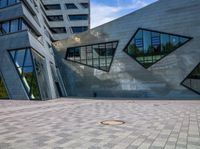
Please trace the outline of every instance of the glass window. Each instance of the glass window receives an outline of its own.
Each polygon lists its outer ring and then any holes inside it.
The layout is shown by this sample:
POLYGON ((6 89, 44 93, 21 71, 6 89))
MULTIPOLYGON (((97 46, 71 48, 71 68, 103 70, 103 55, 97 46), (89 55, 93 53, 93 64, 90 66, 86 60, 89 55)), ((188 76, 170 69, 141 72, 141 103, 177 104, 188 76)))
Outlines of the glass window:
POLYGON ((22 18, 18 18, 18 19, 8 21, 0 23, 0 33, 3 34, 13 33, 19 31, 23 30, 27 30, 31 32, 34 36, 38 37, 41 35, 38 35, 32 27, 28 26, 28 25, 22 18))
POLYGON ((85 31, 89 29, 88 28, 87 26, 82 26, 78 27, 70 27, 72 28, 72 32, 75 33, 80 33, 85 31))
POLYGON ((44 5, 44 8, 47 10, 60 10, 61 9, 60 4, 51 4, 53 5, 50 4, 48 5, 44 5))
POLYGON ((14 4, 17 3, 17 0, 0 0, 0 8, 3 8, 14 4))
POLYGON ((9 27, 9 21, 7 22, 2 23, 2 33, 5 34, 10 32, 9 27))
POLYGON ((182 83, 182 85, 183 85, 188 88, 200 95, 200 62, 194 69, 186 78, 182 83))
POLYGON ((173 46, 174 48, 179 45, 179 37, 177 36, 172 36, 174 35, 170 36, 170 42, 173 46))
POLYGON ((0 98, 5 98, 3 99, 8 98, 8 95, 5 85, 1 76, 1 72, 0 75, 0 98))
POLYGON ((144 54, 151 54, 152 50, 151 39, 151 32, 147 31, 144 31, 143 34, 144 34, 143 38, 144 42, 144 54))
POLYGON ((48 87, 45 76, 45 69, 44 62, 45 64, 45 59, 35 52, 34 53, 29 49, 22 49, 18 50, 15 50, 9 51, 11 57, 17 69, 23 83, 24 87, 25 88, 30 99, 47 99, 48 97, 48 87))
POLYGON ((161 59, 179 47, 184 44, 192 38, 188 37, 185 37, 176 35, 172 35, 167 33, 163 33, 146 29, 138 29, 136 33, 127 46, 124 50, 125 52, 136 60, 143 66, 146 68, 148 68, 161 59))
POLYGON ((85 45, 84 47, 80 47, 80 51, 81 55, 80 54, 81 58, 81 62, 82 64, 86 64, 87 54, 85 45))
POLYGON ((30 50, 26 50, 25 56, 24 59, 24 64, 23 65, 27 67, 32 65, 32 60, 30 59, 31 55, 31 54, 30 50))
POLYGON ((16 67, 22 67, 24 62, 25 50, 18 50, 20 51, 16 51, 15 56, 15 60, 14 58, 15 62, 16 67))
POLYGON ((106 55, 107 57, 111 56, 112 57, 114 55, 115 49, 113 49, 113 44, 111 43, 107 43, 106 46, 106 55))
POLYGON ((95 68, 99 68, 99 56, 100 58, 99 54, 99 50, 98 45, 94 45, 92 46, 93 54, 93 64, 95 68))
POLYGON ((66 8, 69 9, 78 9, 76 5, 73 3, 68 3, 67 5, 66 3, 66 8))
POLYGON ((67 56, 69 60, 74 60, 74 48, 69 48, 68 51, 67 56))
POLYGON ((8 0, 8 5, 12 5, 16 3, 18 1, 16 0, 8 0))
POLYGON ((118 42, 114 41, 115 42, 102 43, 91 45, 79 47, 68 48, 67 50, 65 59, 68 60, 83 64, 98 69, 105 71, 109 71, 109 69, 111 65, 117 45, 118 42))
POLYGON ((28 27, 24 21, 22 20, 21 26, 21 30, 27 30, 28 28, 28 27))
POLYGON ((42 99, 48 99, 49 97, 48 88, 48 84, 46 78, 47 74, 46 76, 45 61, 45 59, 36 52, 34 51, 32 51, 33 58, 34 64, 35 69, 38 81, 38 83, 40 90, 40 94, 42 99))
POLYGON ((0 0, 0 8, 3 8, 7 6, 7 0, 0 0))
POLYGON ((171 51, 169 50, 173 48, 170 46, 170 35, 166 34, 161 34, 161 51, 164 53, 169 51, 171 51))
POLYGON ((54 16, 47 16, 47 19, 50 21, 63 21, 63 16, 61 15, 56 15, 54 16))
POLYGON ((66 31, 65 27, 57 27, 53 28, 50 28, 51 32, 55 34, 64 33, 66 33, 66 31))
POLYGON ((89 8, 89 4, 87 3, 80 3, 83 8, 89 8))
POLYGON ((17 32, 18 31, 19 23, 18 19, 10 21, 11 25, 10 23, 10 32, 17 32))
POLYGON ((88 15, 86 14, 83 14, 79 15, 69 15, 69 20, 72 21, 86 20, 88 20, 88 15))

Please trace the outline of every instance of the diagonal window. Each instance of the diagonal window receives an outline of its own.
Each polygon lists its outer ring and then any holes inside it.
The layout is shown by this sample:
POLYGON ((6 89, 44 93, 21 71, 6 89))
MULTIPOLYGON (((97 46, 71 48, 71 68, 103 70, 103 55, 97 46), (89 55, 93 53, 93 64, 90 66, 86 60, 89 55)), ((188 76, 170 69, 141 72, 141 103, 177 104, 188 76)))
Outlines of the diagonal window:
POLYGON ((4 99, 8 98, 8 94, 6 88, 4 84, 3 79, 1 76, 1 73, 0 76, 0 98, 4 98, 4 99))
POLYGON ((39 88, 37 83, 36 74, 34 70, 33 62, 32 61, 31 50, 29 49, 22 49, 20 50, 16 50, 10 51, 11 58, 12 58, 15 65, 17 69, 22 81, 25 88, 30 99, 38 99, 42 98, 40 96, 39 88))
POLYGON ((200 62, 196 67, 186 78, 181 84, 186 87, 200 95, 200 62))
POLYGON ((124 50, 127 54, 133 58, 144 67, 147 68, 148 68, 172 52, 178 48, 183 45, 191 39, 190 37, 183 36, 171 34, 145 29, 139 28, 133 37, 124 50))
POLYGON ((71 61, 85 65, 98 69, 105 71, 109 71, 114 55, 118 44, 117 40, 112 42, 102 43, 90 45, 85 46, 68 48, 67 50, 65 59, 71 61))
POLYGON ((40 92, 42 99, 46 99, 50 98, 48 96, 48 84, 46 78, 47 74, 46 76, 45 69, 45 60, 41 55, 36 52, 32 50, 32 54, 33 58, 34 66, 36 73, 38 81, 39 89, 40 87, 40 92))
POLYGON ((48 98, 47 91, 47 84, 44 78, 44 71, 43 66, 41 63, 45 60, 38 55, 29 48, 27 48, 25 49, 15 50, 9 51, 11 57, 20 76, 23 83, 25 89, 30 99, 44 99, 48 98))

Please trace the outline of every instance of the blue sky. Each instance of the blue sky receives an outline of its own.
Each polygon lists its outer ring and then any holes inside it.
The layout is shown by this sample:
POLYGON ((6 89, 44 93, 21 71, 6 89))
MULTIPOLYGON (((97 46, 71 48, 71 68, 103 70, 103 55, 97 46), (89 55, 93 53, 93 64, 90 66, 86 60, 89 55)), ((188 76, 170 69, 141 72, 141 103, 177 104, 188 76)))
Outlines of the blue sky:
POLYGON ((91 0, 91 27, 93 28, 100 25, 115 19, 127 14, 141 8, 146 6, 158 0, 91 0))

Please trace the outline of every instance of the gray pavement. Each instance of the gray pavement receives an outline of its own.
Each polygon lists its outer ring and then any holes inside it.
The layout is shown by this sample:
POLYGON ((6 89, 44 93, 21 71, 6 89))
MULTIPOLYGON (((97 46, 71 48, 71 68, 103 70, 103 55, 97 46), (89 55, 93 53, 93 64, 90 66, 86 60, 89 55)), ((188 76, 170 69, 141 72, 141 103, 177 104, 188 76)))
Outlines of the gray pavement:
POLYGON ((36 101, 20 101, 0 100, 0 149, 84 149, 165 149, 200 149, 200 101, 150 101, 128 100, 100 100, 78 99, 59 99, 44 102, 36 101), (106 125, 102 125, 100 122, 105 120, 122 120, 126 122, 125 124, 112 126, 106 125))

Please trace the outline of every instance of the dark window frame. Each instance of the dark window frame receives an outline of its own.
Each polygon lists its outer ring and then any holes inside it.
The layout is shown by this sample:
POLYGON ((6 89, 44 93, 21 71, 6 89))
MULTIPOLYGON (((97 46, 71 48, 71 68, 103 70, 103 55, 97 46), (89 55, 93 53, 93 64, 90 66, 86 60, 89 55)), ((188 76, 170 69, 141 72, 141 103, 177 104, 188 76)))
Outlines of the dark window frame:
POLYGON ((67 10, 75 9, 75 10, 79 8, 73 3, 65 3, 65 6, 67 10), (69 5, 70 7, 68 7, 69 5), (72 5, 73 7, 71 7, 72 5), (74 7, 74 6, 75 6, 76 7, 74 7))
POLYGON ((51 27, 50 30, 52 34, 66 34, 67 32, 66 28, 64 27, 51 27), (60 32, 54 31, 55 28, 56 30, 59 29, 65 29, 63 31, 65 32, 62 32, 58 31, 60 32))
POLYGON ((87 21, 89 18, 88 14, 69 14, 68 17, 70 21, 87 21))
POLYGON ((55 21, 60 21, 58 22, 63 21, 64 21, 63 15, 48 15, 46 16, 48 20, 48 21, 53 22, 55 21), (57 19, 58 20, 56 20, 56 19, 57 19))
POLYGON ((83 9, 88 9, 90 6, 90 4, 86 2, 83 2, 81 3, 80 4, 83 9))
POLYGON ((61 10, 61 5, 59 4, 45 4, 44 6, 45 10, 48 10, 46 11, 51 10, 61 10))
MULTIPOLYGON (((119 40, 115 40, 113 41, 105 42, 101 42, 90 44, 83 45, 72 47, 68 47, 66 51, 65 60, 68 61, 76 63, 82 65, 95 69, 97 69, 108 73, 109 72, 113 62, 119 43, 119 40), (99 45, 104 44, 105 44, 105 48, 106 48, 106 44, 107 44, 111 43, 113 48, 115 46, 112 44, 116 43, 116 47, 113 54, 110 64, 107 70, 103 69, 101 69, 100 64, 100 59, 101 59, 98 55, 98 61, 99 67, 94 67, 93 54, 93 49, 92 52, 92 56, 91 61, 92 59, 92 64, 93 66, 88 65, 87 62, 87 47, 89 47, 98 46, 98 50, 99 50, 99 45), (80 62, 76 61, 75 62, 75 55, 73 60, 71 60, 67 58, 68 54, 68 49, 83 48, 81 47, 85 47, 86 60, 86 64, 82 63, 81 62, 81 56, 80 58, 80 62)), ((107 61, 105 57, 106 64, 107 66, 107 61)), ((106 55, 105 56, 106 58, 106 55)))
POLYGON ((71 26, 70 29, 71 27, 71 32, 74 34, 83 33, 81 32, 85 32, 90 28, 87 26, 71 26), (80 31, 77 32, 76 30, 74 33, 74 29, 77 29, 80 28, 78 29, 82 28, 82 31, 78 32, 80 31))
POLYGON ((155 30, 143 28, 138 28, 131 38, 130 39, 123 50, 126 54, 132 58, 142 66, 143 68, 148 69, 153 66, 153 65, 157 63, 169 55, 173 52, 174 52, 181 47, 193 39, 193 37, 186 36, 182 35, 175 34, 173 33, 169 33, 155 30), (189 39, 185 42, 181 44, 177 47, 176 47, 170 51, 167 55, 165 55, 161 58, 150 65, 151 66, 145 67, 145 65, 138 60, 137 61, 136 57, 129 55, 126 51, 126 50, 130 44, 131 42, 140 30, 143 31, 155 32, 161 34, 167 34, 172 36, 176 36, 184 38, 188 38, 189 39))

